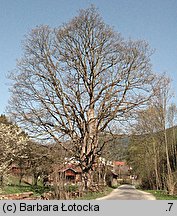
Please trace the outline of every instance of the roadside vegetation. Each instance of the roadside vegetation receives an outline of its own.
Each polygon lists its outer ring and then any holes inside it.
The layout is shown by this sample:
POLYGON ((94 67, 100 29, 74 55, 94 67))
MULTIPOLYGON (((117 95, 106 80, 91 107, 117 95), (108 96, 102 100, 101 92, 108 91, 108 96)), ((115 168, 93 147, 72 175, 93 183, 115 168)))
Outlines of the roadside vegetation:
MULTIPOLYGON (((22 182, 20 186, 17 181, 16 184, 10 184, 6 185, 1 189, 0 194, 1 195, 16 194, 28 192, 33 192, 33 197, 39 197, 43 196, 44 193, 48 192, 54 188, 50 187, 45 187, 41 185, 40 184, 36 186, 32 185, 22 182)), ((97 198, 105 196, 112 192, 116 188, 115 186, 111 187, 105 186, 102 190, 98 191, 91 192, 87 192, 80 197, 76 198, 78 200, 93 200, 97 198)), ((72 186, 68 188, 68 191, 73 192, 77 191, 75 187, 72 186)))
POLYGON ((159 89, 154 96, 152 100, 149 101, 149 105, 142 111, 136 112, 136 119, 132 128, 131 127, 132 133, 129 142, 129 146, 127 159, 129 163, 133 168, 133 172, 137 175, 143 189, 154 189, 162 191, 166 191, 170 195, 175 195, 177 187, 177 121, 177 106, 173 104, 171 99, 172 97, 170 79, 165 78, 159 86, 159 89))
POLYGON ((104 190, 97 192, 88 192, 84 195, 81 197, 77 199, 79 200, 92 200, 102 197, 106 196, 111 193, 114 189, 114 187, 108 187, 108 186, 104 188, 104 190))
POLYGON ((28 183, 26 183, 22 181, 20 185, 19 184, 19 179, 18 177, 10 176, 8 180, 8 184, 6 184, 2 187, 1 188, 0 195, 15 194, 17 194, 27 192, 33 192, 33 196, 35 197, 39 197, 40 196, 44 194, 42 193, 48 192, 50 190, 49 187, 45 187, 41 184, 40 183, 37 185, 32 185, 28 183))
POLYGON ((2 189, 1 194, 14 194, 28 192, 33 192, 33 196, 37 197, 42 195, 45 192, 49 191, 49 189, 41 186, 24 185, 8 185, 6 186, 2 189))
POLYGON ((155 196, 156 199, 159 200, 177 200, 177 195, 171 195, 167 194, 167 192, 166 191, 158 190, 146 190, 146 192, 150 193, 155 196))

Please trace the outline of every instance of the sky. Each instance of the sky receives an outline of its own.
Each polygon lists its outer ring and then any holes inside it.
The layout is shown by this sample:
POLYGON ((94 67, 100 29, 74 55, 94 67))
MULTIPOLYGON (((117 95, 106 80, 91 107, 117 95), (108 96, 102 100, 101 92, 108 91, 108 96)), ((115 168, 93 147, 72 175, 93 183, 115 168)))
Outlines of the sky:
MULTIPOLYGON (((0 114, 6 114, 6 107, 10 98, 9 87, 10 82, 7 77, 7 74, 15 68, 17 59, 21 57, 23 53, 22 46, 22 42, 24 38, 32 29, 41 24, 48 25, 52 27, 58 27, 72 19, 72 18, 78 14, 79 9, 86 8, 93 4, 97 7, 99 12, 103 18, 105 22, 113 27, 115 31, 120 32, 124 38, 128 39, 129 38, 135 40, 139 39, 147 41, 154 50, 154 53, 151 58, 153 72, 161 73, 166 72, 167 75, 171 77, 172 81, 172 87, 174 91, 174 95, 177 95, 177 0, 105 0, 26 0, 0 0, 0 114)), ((176 99, 173 100, 177 103, 176 99)))

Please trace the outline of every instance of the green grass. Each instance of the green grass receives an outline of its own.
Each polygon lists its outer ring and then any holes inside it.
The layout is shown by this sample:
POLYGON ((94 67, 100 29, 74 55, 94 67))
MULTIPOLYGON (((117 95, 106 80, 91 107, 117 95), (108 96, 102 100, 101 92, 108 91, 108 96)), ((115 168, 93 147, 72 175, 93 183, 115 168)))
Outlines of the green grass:
POLYGON ((94 199, 102 197, 107 195, 112 192, 114 188, 109 187, 105 187, 104 191, 98 192, 87 192, 86 194, 79 198, 76 199, 80 200, 94 200, 94 199))
POLYGON ((4 186, 2 189, 1 194, 11 194, 20 193, 32 191, 31 190, 29 186, 25 186, 11 185, 6 185, 8 186, 4 186))
POLYGON ((34 195, 32 196, 39 196, 43 194, 44 192, 49 191, 49 188, 47 188, 39 186, 29 186, 31 185, 26 186, 12 185, 8 185, 4 187, 3 187, 1 191, 1 194, 13 194, 27 192, 33 192, 34 195))
MULTIPOLYGON (((42 184, 38 184, 38 186, 35 186, 22 182, 20 186, 19 183, 19 178, 15 176, 9 176, 8 179, 8 185, 5 186, 1 188, 0 193, 1 194, 5 195, 6 194, 14 194, 26 192, 33 192, 33 196, 35 197, 40 196, 45 192, 49 192, 48 191, 53 189, 48 187, 43 187, 42 184)), ((112 192, 113 189, 117 188, 117 186, 113 187, 105 187, 102 191, 96 192, 88 192, 81 197, 76 199, 83 200, 93 200, 97 198, 105 196, 112 192)), ((78 186, 69 185, 66 189, 70 192, 73 192, 78 190, 78 186)))
POLYGON ((155 190, 146 190, 146 192, 148 192, 155 196, 157 200, 177 200, 177 195, 175 196, 176 195, 171 196, 173 195, 168 195, 165 191, 157 190, 159 191, 155 190))
POLYGON ((42 185, 35 186, 28 184, 24 182, 21 183, 21 185, 19 185, 19 178, 15 176, 9 176, 8 179, 8 185, 5 185, 5 186, 1 188, 0 193, 1 194, 13 194, 27 192, 33 192, 33 196, 39 196, 43 194, 45 192, 49 191, 49 188, 41 186, 42 185))

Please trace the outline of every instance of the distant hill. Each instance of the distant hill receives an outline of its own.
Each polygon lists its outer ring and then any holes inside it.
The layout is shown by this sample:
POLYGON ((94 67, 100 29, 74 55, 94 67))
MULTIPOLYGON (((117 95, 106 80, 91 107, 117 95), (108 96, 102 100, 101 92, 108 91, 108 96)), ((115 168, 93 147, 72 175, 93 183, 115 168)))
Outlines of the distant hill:
POLYGON ((114 135, 114 136, 111 141, 107 142, 103 150, 102 155, 104 157, 109 160, 117 160, 121 161, 126 159, 129 143, 130 137, 127 135, 114 135))

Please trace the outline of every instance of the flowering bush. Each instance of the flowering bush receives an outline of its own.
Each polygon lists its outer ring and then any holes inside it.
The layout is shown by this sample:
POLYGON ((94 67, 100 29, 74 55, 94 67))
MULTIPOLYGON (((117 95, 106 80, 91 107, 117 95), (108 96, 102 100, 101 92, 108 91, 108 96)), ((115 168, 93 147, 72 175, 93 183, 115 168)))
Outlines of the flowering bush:
POLYGON ((20 128, 15 125, 8 125, 1 123, 0 126, 0 178, 1 184, 3 178, 7 173, 8 170, 10 166, 13 162, 14 161, 19 159, 22 158, 22 159, 27 157, 26 154, 26 149, 28 141, 28 137, 25 134, 20 128))

